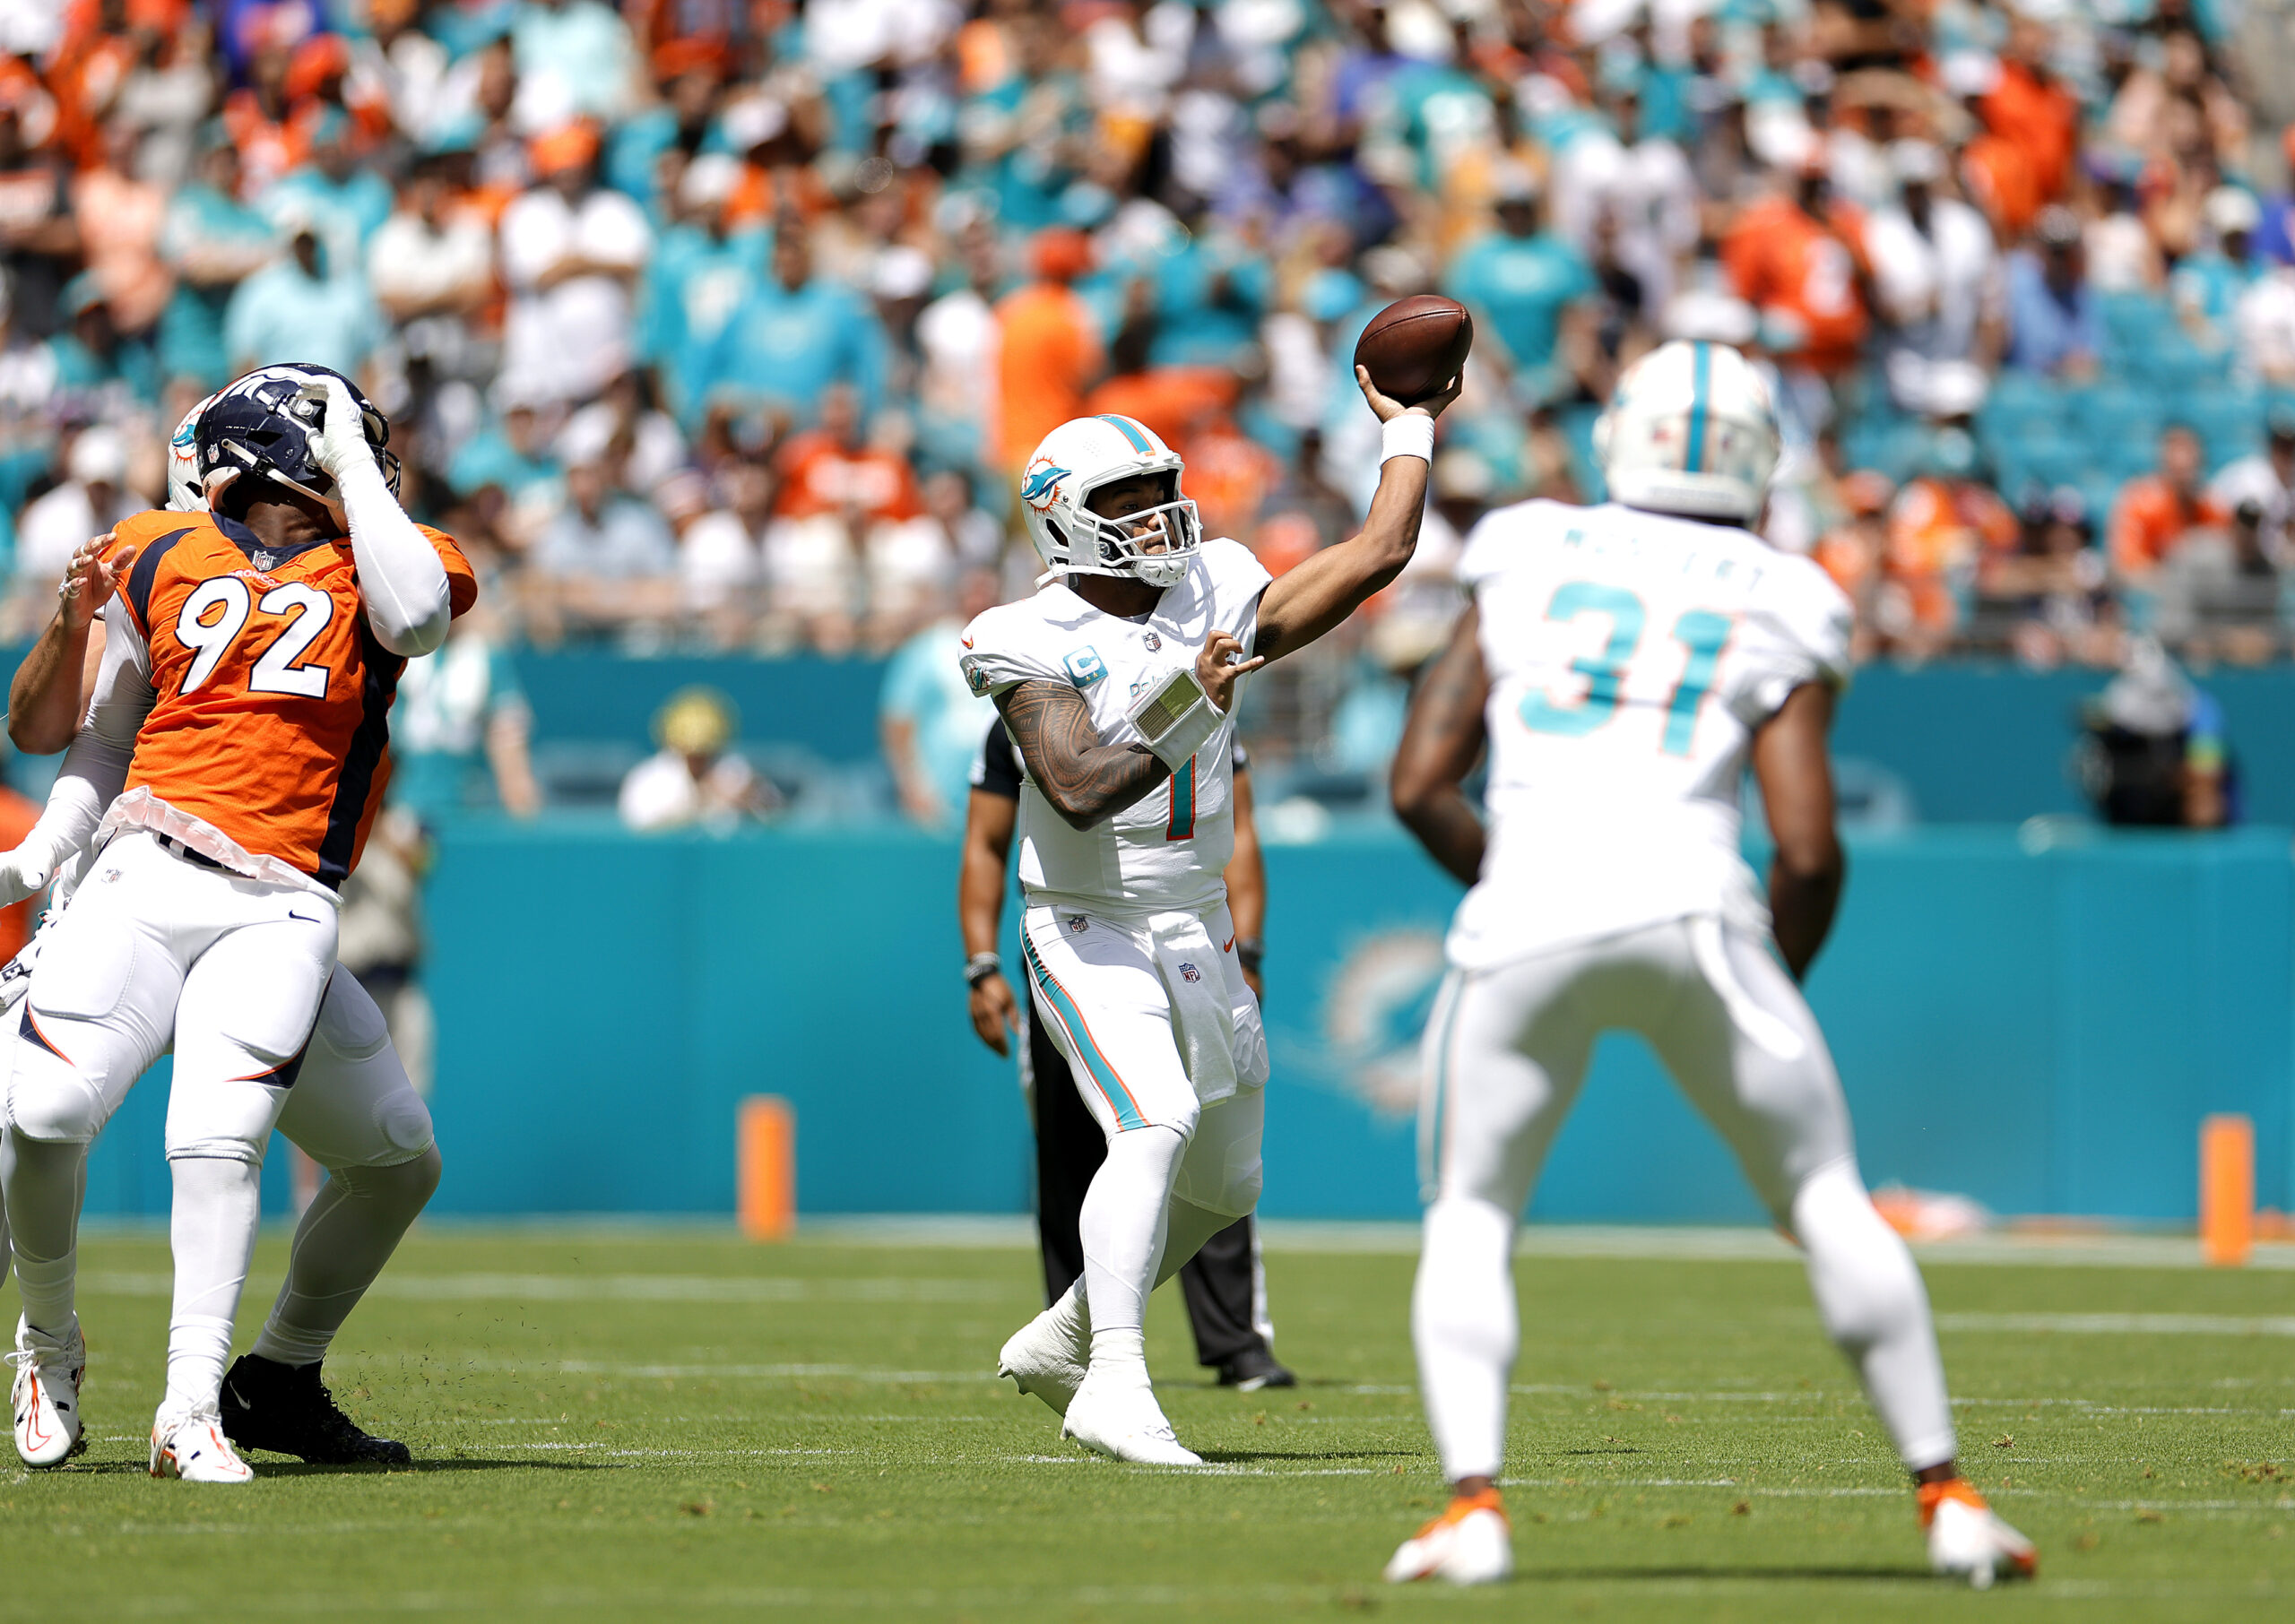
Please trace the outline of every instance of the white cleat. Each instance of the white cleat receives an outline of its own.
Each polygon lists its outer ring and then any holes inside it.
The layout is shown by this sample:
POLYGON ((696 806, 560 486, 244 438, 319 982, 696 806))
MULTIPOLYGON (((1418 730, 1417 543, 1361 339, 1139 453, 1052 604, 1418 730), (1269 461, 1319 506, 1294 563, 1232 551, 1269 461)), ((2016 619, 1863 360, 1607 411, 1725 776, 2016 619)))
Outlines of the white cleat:
POLYGON ((1013 1379, 1020 1393, 1034 1395, 1064 1417, 1087 1371, 1090 1345, 1088 1326, 1080 1314, 1070 1312, 1070 1298, 1064 1297, 1012 1335, 1000 1352, 998 1376, 1013 1379))
POLYGON ((1508 1578, 1513 1570, 1510 1525, 1494 1490, 1477 1496, 1456 1498, 1441 1516, 1428 1523, 1399 1548, 1384 1570, 1385 1580, 1399 1584, 1437 1577, 1460 1585, 1493 1584, 1508 1578))
POLYGON ((1963 1480, 1954 1479, 1944 1483, 1921 1485, 1918 1506, 1927 1541, 1931 1567, 1936 1573, 1959 1577, 1977 1590, 1988 1589, 2000 1577, 2033 1577, 2037 1571, 2037 1551, 2031 1542, 1994 1513, 1978 1492, 1963 1480))
POLYGON ((56 1466, 86 1447, 78 1395, 87 1363, 84 1344, 76 1317, 66 1335, 55 1337, 33 1328, 20 1317, 15 1351, 6 1356, 17 1368, 12 1389, 15 1447, 27 1466, 42 1468, 56 1466))
POLYGON ((1065 1410, 1062 1434, 1097 1452, 1130 1463, 1177 1466, 1203 1465, 1201 1458, 1179 1442, 1148 1385, 1103 1378, 1096 1381, 1088 1378, 1077 1388, 1065 1410))
POLYGON ((150 1476, 202 1483, 243 1483, 252 1481, 255 1473, 238 1456, 222 1431, 219 1410, 210 1407, 201 1410, 170 1413, 164 1411, 155 1419, 151 1438, 150 1476))

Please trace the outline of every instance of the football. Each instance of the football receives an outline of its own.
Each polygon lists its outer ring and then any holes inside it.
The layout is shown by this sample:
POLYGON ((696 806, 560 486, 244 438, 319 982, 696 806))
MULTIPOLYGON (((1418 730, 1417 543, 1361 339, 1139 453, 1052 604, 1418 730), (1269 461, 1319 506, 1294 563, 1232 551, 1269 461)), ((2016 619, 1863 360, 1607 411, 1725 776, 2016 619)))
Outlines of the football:
POLYGON ((1371 320, 1355 345, 1354 360, 1369 372, 1373 383, 1381 393, 1408 406, 1438 393, 1461 370, 1473 343, 1473 324, 1468 311, 1458 302, 1434 293, 1407 297, 1386 307, 1371 320))

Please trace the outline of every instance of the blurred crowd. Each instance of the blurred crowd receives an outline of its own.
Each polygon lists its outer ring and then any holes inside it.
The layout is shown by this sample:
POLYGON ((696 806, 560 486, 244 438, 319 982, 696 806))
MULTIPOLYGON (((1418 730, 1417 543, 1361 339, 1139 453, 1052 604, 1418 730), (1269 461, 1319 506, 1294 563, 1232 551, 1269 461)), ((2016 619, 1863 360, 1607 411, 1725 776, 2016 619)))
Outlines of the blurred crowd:
POLYGON ((2295 477, 2295 220, 2286 191, 2295 102, 2286 12, 2231 0, 0 0, 0 540, 10 551, 0 640, 32 632, 73 545, 160 495, 165 437, 189 404, 253 364, 315 359, 358 376, 392 419, 411 510, 459 536, 493 583, 493 642, 888 654, 905 650, 899 793, 922 816, 933 728, 960 708, 940 648, 966 609, 1027 590, 1036 564, 1011 520, 1013 479, 1044 431, 1079 411, 1130 412, 1179 446, 1208 532, 1244 540, 1277 572, 1351 531, 1375 479, 1375 428, 1349 377, 1354 340, 1387 300, 1435 288, 1470 306, 1479 334, 1463 399, 1444 419, 1421 561, 1345 640, 1261 683, 1260 731, 1342 771, 1381 760, 1408 677, 1446 628, 1457 536, 1489 506, 1530 495, 1598 497, 1590 424, 1617 369, 1667 336, 1737 342, 1773 371, 1789 447, 1767 523, 1778 545, 1814 554, 1857 600, 1862 652, 1919 660, 1960 651, 2114 666, 2143 634, 2195 661, 2264 661, 2287 652, 2295 477))

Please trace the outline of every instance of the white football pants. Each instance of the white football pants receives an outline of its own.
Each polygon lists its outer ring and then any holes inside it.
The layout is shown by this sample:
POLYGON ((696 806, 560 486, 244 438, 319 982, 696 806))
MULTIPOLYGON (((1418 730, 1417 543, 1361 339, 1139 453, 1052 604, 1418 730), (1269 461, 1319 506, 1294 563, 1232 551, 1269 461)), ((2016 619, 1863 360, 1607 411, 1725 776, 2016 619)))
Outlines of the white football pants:
POLYGON ((1503 1458, 1507 1383, 1518 1342, 1511 1257, 1515 1229, 1552 1142, 1583 1081, 1596 1039, 1612 1030, 1641 1034, 1696 1108, 1727 1140, 1762 1203, 1801 1247, 1825 1328, 1855 1364, 1905 1464, 1915 1471, 1952 1459, 1955 1441, 1925 1291, 1907 1248, 1874 1210, 1858 1176, 1846 1103, 1822 1032, 1797 989, 1758 938, 1706 916, 1666 923, 1539 955, 1485 972, 1451 973, 1429 1019, 1420 1129, 1428 1203, 1412 1317, 1427 1412, 1448 1477, 1496 1476, 1503 1458))
POLYGON ((1207 918, 1208 944, 1176 950, 1149 931, 1063 910, 1033 907, 1023 917, 1024 947, 1035 1013, 1068 1062, 1081 1096, 1108 1137, 1107 1155, 1087 1193, 1078 1219, 1086 1266, 1081 1285, 1094 1334, 1095 1356, 1137 1366, 1146 1299, 1156 1283, 1179 1271, 1208 1238, 1254 1210, 1261 1188, 1267 1050, 1258 1006, 1234 958, 1233 925, 1224 906, 1207 918), (1225 1076, 1217 1096, 1206 1103, 1186 1054, 1215 1041, 1225 1076))

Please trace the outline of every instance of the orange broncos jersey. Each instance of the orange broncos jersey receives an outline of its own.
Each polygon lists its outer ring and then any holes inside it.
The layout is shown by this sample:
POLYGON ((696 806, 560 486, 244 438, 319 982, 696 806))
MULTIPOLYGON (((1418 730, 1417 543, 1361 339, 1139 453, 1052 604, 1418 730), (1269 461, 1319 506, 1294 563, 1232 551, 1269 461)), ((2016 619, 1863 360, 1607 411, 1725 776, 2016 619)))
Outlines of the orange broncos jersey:
MULTIPOLYGON (((283 551, 264 549, 247 527, 216 515, 153 510, 117 525, 115 541, 140 548, 117 599, 149 647, 156 703, 138 733, 126 788, 145 787, 175 808, 205 821, 253 855, 269 855, 333 888, 355 868, 389 776, 387 718, 405 661, 376 641, 364 611, 351 547, 344 539, 283 551)), ((452 538, 422 527, 447 568, 453 614, 462 615, 476 599, 475 575, 452 538)))

